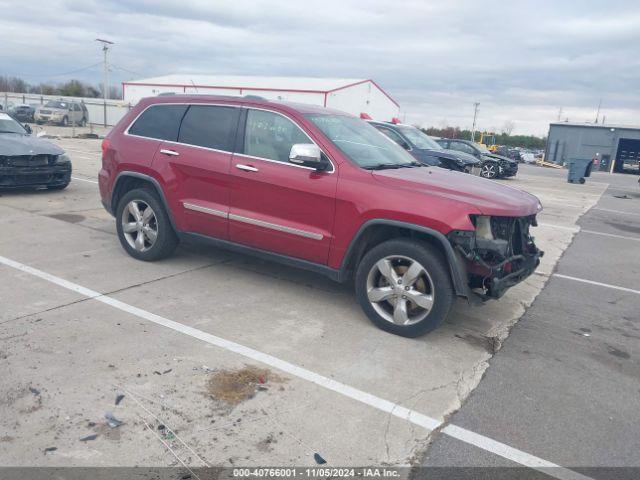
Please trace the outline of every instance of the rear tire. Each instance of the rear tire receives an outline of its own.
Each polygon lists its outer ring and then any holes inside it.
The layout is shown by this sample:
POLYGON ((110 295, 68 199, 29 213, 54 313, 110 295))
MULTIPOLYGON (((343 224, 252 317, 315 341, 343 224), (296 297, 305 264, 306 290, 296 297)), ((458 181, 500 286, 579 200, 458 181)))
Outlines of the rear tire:
POLYGON ((405 337, 416 337, 427 333, 438 327, 446 318, 455 300, 455 294, 447 265, 440 253, 427 243, 406 239, 388 240, 374 247, 363 257, 358 266, 355 277, 355 284, 357 300, 365 313, 374 324, 383 330, 405 337))
POLYGON ((167 212, 157 194, 149 189, 141 188, 129 191, 120 199, 116 211, 116 224, 118 237, 122 246, 129 255, 139 260, 146 261, 155 261, 170 256, 178 246, 179 240, 172 226, 167 212))

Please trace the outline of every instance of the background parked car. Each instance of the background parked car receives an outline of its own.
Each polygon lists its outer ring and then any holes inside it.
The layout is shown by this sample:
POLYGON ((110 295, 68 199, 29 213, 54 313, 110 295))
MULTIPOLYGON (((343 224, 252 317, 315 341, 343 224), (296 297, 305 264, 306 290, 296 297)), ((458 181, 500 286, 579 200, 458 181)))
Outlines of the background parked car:
POLYGON ((65 126, 73 124, 81 126, 85 126, 89 120, 88 112, 86 106, 81 102, 73 102, 58 100, 53 100, 48 102, 43 106, 37 109, 34 116, 36 123, 40 124, 45 123, 56 123, 65 126))
POLYGON ((415 158, 423 164, 434 166, 439 166, 451 170, 462 171, 470 173, 474 167, 478 167, 478 175, 480 170, 480 161, 473 156, 461 152, 447 151, 434 140, 424 133, 415 127, 408 125, 397 124, 386 122, 377 122, 371 121, 369 123, 407 151, 415 158))
POLYGON ((70 181, 72 167, 70 158, 60 147, 46 140, 31 135, 30 127, 21 125, 17 120, 10 115, 2 112, 0 116, 0 189, 33 187, 54 190, 60 190, 66 188, 70 181))
POLYGON ((502 156, 506 157, 521 163, 523 162, 521 151, 517 148, 513 148, 505 146, 501 146, 497 148, 495 153, 502 156))
POLYGON ((436 141, 445 148, 458 151, 472 155, 483 162, 480 175, 486 178, 501 178, 515 176, 518 170, 518 162, 509 158, 489 152, 489 150, 471 141, 459 139, 451 139, 441 138, 436 141))
POLYGON ((20 104, 15 106, 10 113, 18 120, 22 122, 33 122, 36 108, 27 104, 20 104))

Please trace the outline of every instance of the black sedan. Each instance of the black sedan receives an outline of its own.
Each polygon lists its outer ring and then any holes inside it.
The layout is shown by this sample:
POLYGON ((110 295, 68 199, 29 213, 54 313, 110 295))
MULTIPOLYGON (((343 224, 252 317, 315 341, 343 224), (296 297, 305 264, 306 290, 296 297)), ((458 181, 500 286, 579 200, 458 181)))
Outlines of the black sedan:
POLYGON ((0 189, 27 187, 44 187, 58 190, 63 189, 70 183, 71 169, 71 161, 68 155, 59 147, 48 141, 32 136, 29 127, 21 125, 16 119, 6 113, 0 112, 0 189))
POLYGON ((472 155, 479 160, 483 162, 482 165, 481 176, 488 178, 501 178, 515 176, 518 171, 518 162, 503 156, 492 153, 483 146, 467 140, 441 138, 436 141, 444 148, 472 155))
POLYGON ((410 125, 370 121, 369 123, 388 137, 408 151, 412 156, 422 163, 431 166, 439 166, 447 169, 471 173, 477 166, 477 173, 480 173, 481 162, 477 160, 474 156, 454 151, 448 151, 443 148, 435 141, 420 130, 410 125))

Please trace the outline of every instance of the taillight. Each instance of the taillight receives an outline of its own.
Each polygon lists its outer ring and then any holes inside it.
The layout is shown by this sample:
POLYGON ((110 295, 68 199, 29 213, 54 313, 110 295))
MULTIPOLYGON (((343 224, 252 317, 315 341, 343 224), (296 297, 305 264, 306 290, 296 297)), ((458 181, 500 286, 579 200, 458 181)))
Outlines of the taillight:
POLYGON ((103 158, 110 145, 110 142, 108 138, 104 138, 101 144, 103 158))

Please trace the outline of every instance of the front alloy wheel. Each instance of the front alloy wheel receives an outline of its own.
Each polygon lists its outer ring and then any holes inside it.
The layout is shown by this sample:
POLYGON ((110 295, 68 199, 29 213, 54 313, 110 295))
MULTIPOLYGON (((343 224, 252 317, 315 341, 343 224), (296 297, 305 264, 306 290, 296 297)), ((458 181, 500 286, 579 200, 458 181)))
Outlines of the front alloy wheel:
POLYGON ((490 163, 486 163, 482 166, 481 171, 481 175, 482 177, 491 179, 496 177, 498 174, 498 169, 497 165, 490 163))
POLYGON ((388 332, 407 337, 415 337, 433 330, 445 320, 455 300, 455 293, 445 258, 438 248, 427 242, 415 239, 397 238, 380 243, 367 252, 358 264, 355 277, 355 286, 357 299, 364 312, 375 325, 388 332))
POLYGON ((434 292, 433 283, 426 269, 418 261, 402 256, 388 256, 377 261, 370 270, 367 280, 367 295, 372 306, 383 319, 394 324, 406 326, 416 324, 425 318, 431 310, 434 302, 434 292))
POLYGON ((123 210, 121 220, 123 233, 126 240, 131 247, 140 252, 144 252, 152 248, 156 241, 158 234, 158 228, 157 219, 154 211, 148 204, 141 200, 131 200, 123 210))

